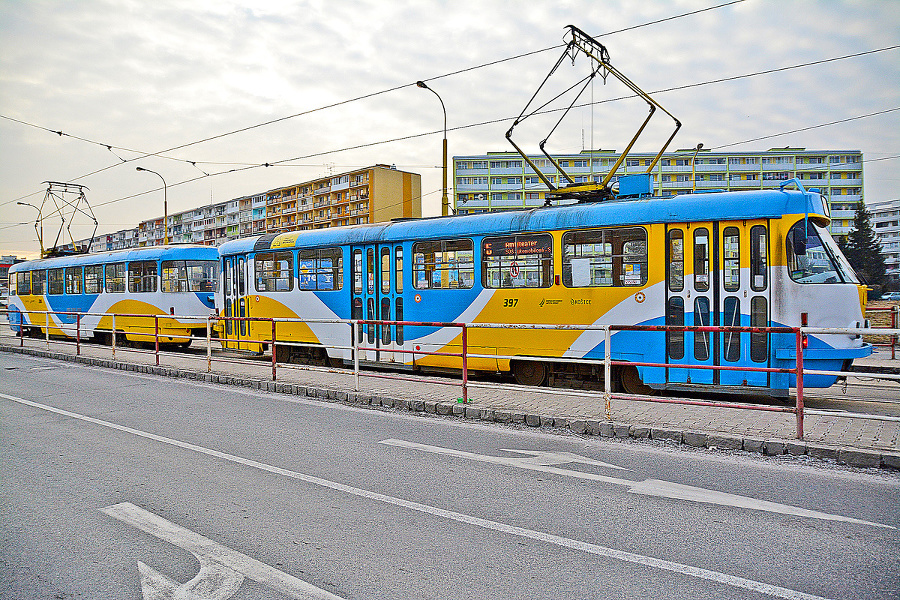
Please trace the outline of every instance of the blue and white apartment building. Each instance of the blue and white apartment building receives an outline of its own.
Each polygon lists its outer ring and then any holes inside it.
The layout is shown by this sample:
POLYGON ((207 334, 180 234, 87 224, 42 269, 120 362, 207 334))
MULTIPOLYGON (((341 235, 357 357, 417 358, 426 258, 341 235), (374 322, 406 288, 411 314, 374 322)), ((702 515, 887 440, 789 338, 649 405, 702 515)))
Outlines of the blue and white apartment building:
MULTIPOLYGON (((670 195, 715 190, 777 189, 784 181, 799 178, 805 187, 818 189, 829 199, 833 219, 831 229, 834 236, 846 236, 852 227, 857 204, 863 201, 862 153, 858 150, 813 150, 787 147, 758 152, 722 152, 688 149, 665 153, 652 170, 654 195, 670 195)), ((517 152, 510 151, 453 157, 454 190, 453 201, 456 213, 468 213, 540 207, 548 189, 517 152)), ((601 181, 622 154, 612 150, 584 150, 579 153, 553 155, 554 160, 578 183, 601 181)), ((656 154, 631 152, 618 170, 617 175, 645 173, 656 154)), ((556 187, 563 187, 568 183, 545 156, 528 156, 556 187)))

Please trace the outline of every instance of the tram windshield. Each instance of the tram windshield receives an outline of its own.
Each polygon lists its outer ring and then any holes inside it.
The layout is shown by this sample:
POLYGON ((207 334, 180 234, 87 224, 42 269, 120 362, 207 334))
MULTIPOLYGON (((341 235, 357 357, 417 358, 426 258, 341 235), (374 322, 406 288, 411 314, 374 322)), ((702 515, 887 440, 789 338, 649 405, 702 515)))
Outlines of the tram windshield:
POLYGON ((834 240, 826 229, 811 220, 807 220, 807 228, 804 247, 803 225, 804 221, 800 221, 792 227, 787 237, 788 266, 791 278, 798 283, 860 283, 856 274, 834 240))

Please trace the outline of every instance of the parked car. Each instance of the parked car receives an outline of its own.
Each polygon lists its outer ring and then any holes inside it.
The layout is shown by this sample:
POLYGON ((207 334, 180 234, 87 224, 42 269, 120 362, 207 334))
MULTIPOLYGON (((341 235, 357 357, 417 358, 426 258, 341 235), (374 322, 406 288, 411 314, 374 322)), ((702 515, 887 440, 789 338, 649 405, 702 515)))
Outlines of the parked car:
POLYGON ((880 299, 888 301, 900 301, 900 291, 894 291, 892 292, 888 292, 882 295, 880 299))

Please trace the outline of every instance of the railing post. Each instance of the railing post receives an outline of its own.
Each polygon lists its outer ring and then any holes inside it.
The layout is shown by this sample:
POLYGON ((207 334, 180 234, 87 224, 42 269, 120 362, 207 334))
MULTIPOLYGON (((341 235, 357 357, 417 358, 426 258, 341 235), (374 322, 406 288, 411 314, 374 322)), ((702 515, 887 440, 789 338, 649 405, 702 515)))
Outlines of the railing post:
POLYGON ((24 340, 25 318, 28 313, 24 310, 21 314, 20 323, 19 333, 20 341, 20 347, 24 347, 24 340))
POLYGON ((468 403, 468 392, 467 383, 468 379, 467 360, 467 354, 468 350, 467 345, 467 326, 464 322, 462 325, 462 385, 463 403, 468 403))
MULTIPOLYGON (((891 325, 892 329, 896 329, 898 324, 898 313, 900 313, 900 306, 895 305, 891 307, 891 325)), ((896 353, 896 344, 898 340, 898 336, 896 334, 891 336, 891 343, 892 359, 896 358, 895 351, 896 353)))
POLYGON ((112 331, 111 335, 112 345, 112 357, 114 361, 116 357, 116 316, 114 313, 112 316, 112 331))
POLYGON ((211 321, 214 317, 210 316, 207 320, 206 329, 207 356, 207 373, 211 373, 211 321))
POLYGON ((611 420, 611 389, 612 385, 611 366, 611 335, 610 324, 604 325, 605 348, 604 363, 604 395, 605 413, 608 420, 611 420))
POLYGON ((354 375, 355 391, 359 392, 359 354, 357 334, 357 322, 352 320, 350 324, 351 328, 351 339, 354 362, 354 375))
POLYGON ((803 334, 801 330, 797 328, 796 335, 796 399, 797 439, 802 440, 804 435, 804 410, 803 387, 803 334))
POLYGON ((45 338, 48 350, 50 350, 50 314, 48 310, 45 314, 45 328, 46 330, 45 334, 45 338))
POLYGON ((80 332, 80 321, 81 313, 76 313, 76 356, 80 355, 80 343, 81 339, 80 332))
POLYGON ((276 323, 275 319, 272 319, 271 336, 272 344, 271 342, 272 362, 272 380, 276 382, 276 323))

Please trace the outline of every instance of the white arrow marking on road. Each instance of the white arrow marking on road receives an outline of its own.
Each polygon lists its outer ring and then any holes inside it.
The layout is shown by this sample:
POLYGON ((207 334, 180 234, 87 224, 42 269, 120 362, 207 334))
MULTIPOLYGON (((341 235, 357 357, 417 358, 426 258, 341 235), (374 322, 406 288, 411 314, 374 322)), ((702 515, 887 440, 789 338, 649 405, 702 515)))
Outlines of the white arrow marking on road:
POLYGON ((180 585, 140 561, 138 563, 144 600, 227 600, 237 591, 246 577, 297 600, 343 600, 342 598, 206 538, 192 531, 177 525, 130 503, 126 502, 99 509, 104 513, 192 553, 200 561, 201 569, 191 581, 180 585))
POLYGON ((622 469, 620 467, 568 453, 548 453, 518 450, 506 450, 508 451, 535 455, 535 459, 484 455, 469 452, 394 439, 386 439, 379 443, 438 454, 458 457, 477 461, 516 467, 524 469, 625 486, 631 493, 763 511, 803 517, 860 524, 891 529, 897 529, 892 526, 756 499, 677 483, 658 480, 647 480, 640 482, 595 474, 558 468, 549 465, 562 463, 558 462, 542 463, 539 458, 545 454, 562 458, 569 456, 574 458, 566 461, 622 469))

